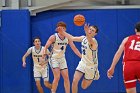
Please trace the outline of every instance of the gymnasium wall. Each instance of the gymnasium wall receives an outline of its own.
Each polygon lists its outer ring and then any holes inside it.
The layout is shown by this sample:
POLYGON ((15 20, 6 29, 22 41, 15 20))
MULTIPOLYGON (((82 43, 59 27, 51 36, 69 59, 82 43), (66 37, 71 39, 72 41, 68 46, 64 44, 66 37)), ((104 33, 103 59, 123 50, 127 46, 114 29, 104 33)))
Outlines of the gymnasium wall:
MULTIPOLYGON (((96 25, 99 27, 99 32, 97 36, 96 37, 98 41, 99 45, 99 69, 101 77, 98 81, 93 81, 92 85, 85 91, 81 89, 80 82, 79 87, 79 93, 114 93, 125 92, 125 89, 123 84, 122 73, 122 61, 121 59, 115 70, 114 78, 110 80, 107 78, 106 73, 112 62, 113 57, 119 46, 119 45, 123 39, 125 37, 129 35, 134 34, 134 26, 136 22, 140 20, 140 10, 138 9, 119 9, 121 10, 113 9, 100 9, 98 10, 63 10, 49 11, 37 14, 37 16, 31 18, 32 37, 36 36, 40 36, 42 40, 42 44, 45 45, 46 42, 50 35, 54 34, 55 32, 56 25, 58 21, 64 21, 67 25, 67 32, 75 36, 77 36, 84 35, 83 26, 82 27, 78 27, 73 24, 73 19, 74 15, 79 14, 83 14, 86 18, 86 22, 96 25)), ((69 69, 70 82, 71 81, 72 82, 74 72, 77 66, 80 59, 75 55, 69 46, 68 47, 66 53, 66 57, 69 69)), ((64 93, 63 80, 61 76, 61 78, 57 93, 64 93)), ((80 43, 75 43, 78 49, 80 50, 80 43)), ((50 81, 54 80, 53 79, 53 76, 51 72, 50 73, 50 81)), ((140 85, 139 85, 137 90, 140 92, 140 85)))
POLYGON ((31 73, 30 66, 26 66, 28 67, 26 69, 22 68, 22 57, 28 47, 30 47, 31 42, 30 25, 30 15, 28 10, 3 10, 1 13, 2 20, 2 24, 0 34, 0 44, 1 42, 0 48, 2 48, 0 53, 2 53, 2 55, 0 55, 2 59, 0 60, 1 72, 0 79, 1 77, 1 84, 0 89, 1 87, 1 93, 31 93, 31 88, 32 90, 31 83, 31 73))
MULTIPOLYGON (((56 25, 58 21, 64 21, 67 25, 67 32, 75 36, 84 35, 83 27, 78 27, 73 24, 73 19, 74 15, 79 14, 83 14, 86 18, 86 22, 99 26, 99 32, 96 37, 98 41, 99 45, 99 51, 98 55, 99 61, 99 69, 101 77, 98 81, 93 81, 92 85, 86 90, 81 89, 81 81, 79 84, 79 93, 115 93, 126 92, 123 84, 122 73, 122 60, 120 60, 115 71, 114 77, 110 80, 106 77, 106 72, 110 66, 114 55, 124 37, 129 35, 134 34, 134 26, 136 22, 140 20, 140 9, 119 9, 121 10, 113 9, 104 9, 94 10, 90 10, 58 10, 43 12, 31 17, 28 10, 8 10, 0 11, 2 18, 2 25, 0 28, 0 92, 3 93, 38 93, 35 84, 33 77, 32 66, 32 62, 31 57, 27 57, 27 67, 22 69, 22 57, 26 51, 32 44, 32 38, 35 36, 40 36, 42 40, 42 44, 44 46, 50 35, 54 34, 55 32, 56 25)), ((80 60, 73 52, 68 45, 66 52, 66 58, 69 70, 69 75, 71 83, 73 78, 74 72, 80 60)), ((63 80, 61 76, 59 84, 57 93, 64 93, 63 80)), ((50 70, 50 80, 52 83, 53 75, 51 69, 50 70)), ((75 43, 77 47, 81 52, 80 43, 75 43)), ((45 91, 45 93, 49 93, 49 90, 42 85, 45 91)), ((140 85, 136 86, 139 93, 140 91, 140 85)))

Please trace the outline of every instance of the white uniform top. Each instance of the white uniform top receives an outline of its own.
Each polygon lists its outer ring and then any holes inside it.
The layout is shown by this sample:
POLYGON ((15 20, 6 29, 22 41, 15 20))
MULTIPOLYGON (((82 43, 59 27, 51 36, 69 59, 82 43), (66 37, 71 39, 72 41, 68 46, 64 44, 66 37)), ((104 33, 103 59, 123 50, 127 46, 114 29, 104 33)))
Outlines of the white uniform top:
MULTIPOLYGON (((98 64, 98 55, 97 57, 98 47, 96 50, 92 50, 90 46, 89 45, 88 41, 86 37, 84 37, 81 43, 82 47, 81 45, 82 53, 82 57, 81 61, 85 63, 85 64, 89 66, 94 66, 92 65, 98 64)), ((98 46, 98 44, 95 38, 93 38, 93 41, 94 39, 97 44, 98 46)))
POLYGON ((62 40, 58 35, 58 33, 55 33, 55 41, 53 45, 52 46, 52 52, 51 50, 52 56, 50 57, 55 58, 60 58, 65 57, 65 53, 66 47, 68 43, 68 39, 66 37, 62 40))
MULTIPOLYGON (((33 46, 29 48, 27 52, 29 54, 33 53, 32 54, 33 61, 34 63, 34 67, 42 67, 38 64, 41 62, 45 62, 46 59, 42 59, 43 49, 44 51, 44 46, 40 46, 42 47, 38 50, 34 47, 36 46, 33 46)), ((47 53, 49 53, 49 50, 47 50, 47 53)))

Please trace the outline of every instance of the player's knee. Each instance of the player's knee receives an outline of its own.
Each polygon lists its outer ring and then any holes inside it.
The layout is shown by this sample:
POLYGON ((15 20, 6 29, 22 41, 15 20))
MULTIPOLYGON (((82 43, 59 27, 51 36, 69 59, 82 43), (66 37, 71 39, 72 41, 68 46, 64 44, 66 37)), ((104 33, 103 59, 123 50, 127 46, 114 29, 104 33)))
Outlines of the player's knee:
POLYGON ((57 82, 60 80, 60 75, 58 75, 54 77, 54 81, 57 82))
POLYGON ((69 81, 69 77, 70 76, 66 75, 63 77, 65 81, 69 81))
POLYGON ((54 79, 60 79, 60 73, 55 73, 54 75, 54 79))
POLYGON ((69 76, 67 75, 66 75, 63 77, 67 80, 69 80, 69 76))
POLYGON ((72 83, 73 85, 77 85, 78 84, 78 80, 74 78, 72 83))

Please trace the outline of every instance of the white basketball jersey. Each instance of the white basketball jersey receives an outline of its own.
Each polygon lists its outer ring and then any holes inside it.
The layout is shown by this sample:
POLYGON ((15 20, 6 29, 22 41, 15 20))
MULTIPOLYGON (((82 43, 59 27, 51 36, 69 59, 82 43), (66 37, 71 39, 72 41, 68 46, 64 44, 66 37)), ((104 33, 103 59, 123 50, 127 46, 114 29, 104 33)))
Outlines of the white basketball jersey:
POLYGON ((54 58, 61 58, 65 56, 65 53, 66 47, 68 43, 68 39, 66 37, 62 40, 58 35, 58 33, 55 33, 55 41, 53 45, 52 44, 52 49, 51 53, 52 53, 51 57, 54 58))
MULTIPOLYGON (((90 65, 98 64, 98 58, 97 54, 98 50, 96 49, 97 50, 92 50, 89 45, 88 41, 86 37, 84 37, 81 43, 82 47, 81 45, 82 53, 82 57, 81 62, 82 60, 85 64, 90 65)), ((96 41, 97 44, 97 42, 95 38, 94 38, 92 39, 96 41)))
MULTIPOLYGON (((30 47, 27 52, 30 54, 31 52, 32 54, 32 58, 34 62, 34 66, 40 66, 39 63, 41 62, 45 62, 46 59, 42 59, 42 56, 44 48, 42 45, 41 47, 38 51, 35 47, 35 46, 32 47, 30 47)), ((49 51, 48 49, 47 52, 49 51)))

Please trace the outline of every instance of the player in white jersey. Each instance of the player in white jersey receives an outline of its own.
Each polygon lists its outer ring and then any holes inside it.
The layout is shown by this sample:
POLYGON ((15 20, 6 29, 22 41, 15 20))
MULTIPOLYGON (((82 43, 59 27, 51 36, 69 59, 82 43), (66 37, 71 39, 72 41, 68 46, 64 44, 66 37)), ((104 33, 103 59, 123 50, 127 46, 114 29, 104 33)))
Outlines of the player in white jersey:
POLYGON ((55 68, 60 67, 61 70, 66 69, 67 69, 67 66, 65 58, 65 53, 66 47, 68 43, 68 39, 66 38, 63 39, 63 40, 60 38, 58 33, 56 33, 54 34, 55 38, 55 41, 52 45, 52 53, 50 59, 50 63, 52 68, 55 68))
MULTIPOLYGON (((35 82, 36 80, 36 85, 39 92, 40 93, 44 93, 42 86, 41 88, 40 78, 42 77, 44 80, 44 84, 47 88, 51 89, 51 84, 49 82, 49 69, 47 59, 42 57, 42 55, 44 51, 44 47, 42 46, 41 45, 41 41, 39 37, 35 37, 33 41, 34 45, 35 46, 30 47, 25 54, 22 59, 23 63, 22 66, 25 67, 26 67, 26 57, 30 55, 31 54, 32 54, 32 58, 34 63, 34 69, 33 67, 35 82)), ((49 50, 47 50, 47 54, 49 55, 49 50)))
POLYGON ((81 60, 78 65, 75 72, 72 85, 72 93, 78 93, 78 83, 79 81, 82 77, 84 74, 84 77, 82 81, 82 84, 81 85, 83 89, 87 89, 85 88, 89 87, 93 80, 98 80, 100 76, 99 74, 98 67, 98 58, 97 54, 98 50, 98 44, 95 38, 93 37, 98 33, 98 29, 97 26, 89 26, 89 24, 85 24, 84 28, 86 35, 87 36, 83 36, 75 37, 69 34, 64 31, 63 30, 62 28, 58 28, 58 32, 70 39, 74 41, 81 42, 82 56, 81 60))
MULTIPOLYGON (((61 73, 64 80, 65 93, 70 93, 70 84, 68 72, 68 69, 65 57, 65 52, 67 44, 69 44, 73 51, 81 58, 81 54, 80 53, 71 40, 69 40, 64 36, 59 33, 55 33, 54 35, 51 35, 47 42, 45 46, 45 50, 44 51, 45 51, 50 47, 48 46, 52 45, 52 49, 51 53, 50 64, 53 72, 54 78, 52 85, 52 93, 56 93, 57 88, 60 77, 60 73, 61 73)), ((62 29, 66 31, 66 24, 63 22, 58 22, 57 24, 57 28, 61 27, 62 29)), ((44 52, 44 57, 46 53, 44 52)))

